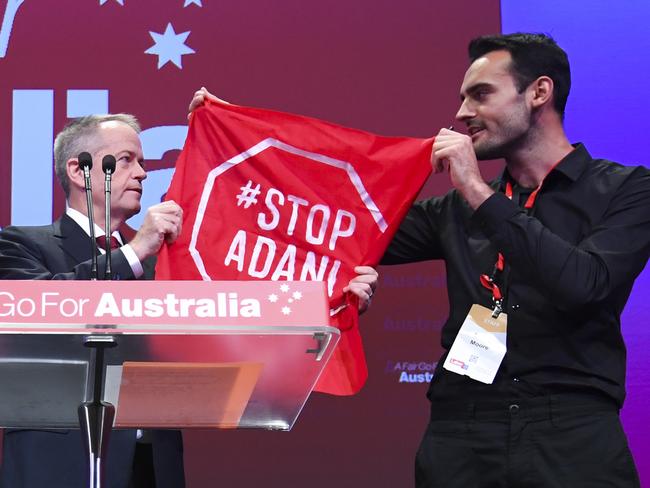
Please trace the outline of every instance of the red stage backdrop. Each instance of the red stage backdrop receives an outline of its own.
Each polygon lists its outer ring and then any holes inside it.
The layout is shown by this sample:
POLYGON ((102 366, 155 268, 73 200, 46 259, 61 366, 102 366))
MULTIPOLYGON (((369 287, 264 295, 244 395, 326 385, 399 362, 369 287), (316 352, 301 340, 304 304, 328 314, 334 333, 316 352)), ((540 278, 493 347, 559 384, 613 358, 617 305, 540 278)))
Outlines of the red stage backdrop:
MULTIPOLYGON (((452 122, 458 103, 458 88, 467 65, 465 46, 472 36, 500 31, 498 0, 409 0, 262 1, 210 0, 0 0, 0 225, 46 223, 63 210, 63 199, 52 172, 52 140, 68 118, 95 112, 131 112, 143 123, 143 145, 150 172, 144 188, 146 206, 160 200, 170 180, 172 169, 187 130, 186 110, 193 92, 203 84, 224 99, 236 103, 302 114, 384 135, 427 138, 452 122)), ((361 318, 360 327, 366 349, 369 373, 367 385, 353 398, 314 394, 291 433, 247 431, 185 432, 185 453, 188 487, 306 486, 411 486, 414 453, 428 416, 425 388, 439 354, 439 329, 447 313, 443 265, 432 263, 381 269, 381 286, 371 310, 361 318)), ((446 174, 429 179, 422 196, 444 192, 449 187, 446 174)), ((494 176, 499 164, 485 164, 485 177, 494 176)), ((300 371, 286 371, 287 376, 299 375, 300 371)))

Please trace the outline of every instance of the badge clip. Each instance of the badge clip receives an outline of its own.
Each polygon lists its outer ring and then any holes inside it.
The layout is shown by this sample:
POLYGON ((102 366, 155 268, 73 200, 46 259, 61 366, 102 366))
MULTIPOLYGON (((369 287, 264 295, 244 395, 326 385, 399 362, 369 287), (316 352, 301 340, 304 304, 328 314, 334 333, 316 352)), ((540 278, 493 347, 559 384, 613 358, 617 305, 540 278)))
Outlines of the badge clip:
POLYGON ((503 310, 502 305, 502 300, 494 300, 494 307, 492 313, 492 318, 497 319, 500 314, 503 310))

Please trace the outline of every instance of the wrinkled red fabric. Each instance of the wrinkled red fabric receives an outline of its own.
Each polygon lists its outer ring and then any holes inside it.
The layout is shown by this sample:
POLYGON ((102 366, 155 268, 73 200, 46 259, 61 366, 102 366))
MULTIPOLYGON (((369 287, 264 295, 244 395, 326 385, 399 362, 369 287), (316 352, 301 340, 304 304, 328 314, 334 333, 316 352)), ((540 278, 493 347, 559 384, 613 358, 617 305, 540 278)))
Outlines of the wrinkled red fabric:
POLYGON ((384 137, 310 118, 279 112, 208 101, 193 113, 187 138, 166 197, 179 203, 184 211, 182 235, 173 245, 162 247, 156 270, 156 279, 215 280, 322 280, 328 283, 329 306, 332 312, 331 323, 341 330, 341 339, 315 389, 332 394, 349 395, 359 391, 368 375, 358 320, 356 297, 343 293, 342 289, 355 275, 353 268, 358 265, 377 265, 397 228, 431 171, 429 161, 433 139, 384 137))

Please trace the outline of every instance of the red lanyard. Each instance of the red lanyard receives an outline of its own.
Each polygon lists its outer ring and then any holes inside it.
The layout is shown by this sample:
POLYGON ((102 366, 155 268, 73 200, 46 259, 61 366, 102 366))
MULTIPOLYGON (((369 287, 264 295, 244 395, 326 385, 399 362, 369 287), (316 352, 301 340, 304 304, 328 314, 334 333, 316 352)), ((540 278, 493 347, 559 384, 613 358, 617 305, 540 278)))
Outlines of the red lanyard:
MULTIPOLYGON (((496 319, 502 311, 503 299, 503 294, 500 288, 495 282, 496 277, 502 273, 505 267, 505 261, 503 256, 499 251, 492 276, 483 273, 480 277, 480 283, 487 289, 492 291, 494 306, 492 317, 496 319)), ((553 165, 542 182, 528 197, 524 205, 525 210, 531 210, 535 203, 538 194, 549 173, 557 166, 559 162, 553 165)), ((513 196, 513 188, 510 181, 506 181, 505 190, 505 194, 511 201, 513 196)))
POLYGON ((484 273, 480 277, 480 283, 486 288, 492 291, 494 306, 492 317, 497 318, 502 311, 503 295, 499 286, 495 282, 496 277, 503 272, 505 265, 505 261, 502 254, 499 251, 495 268, 495 269, 491 277, 484 273))
MULTIPOLYGON (((528 210, 533 208, 535 201, 544 181, 536 188, 536 189, 532 191, 523 207, 528 210)), ((505 194, 511 201, 513 196, 513 190, 511 182, 507 180, 505 190, 505 194)))

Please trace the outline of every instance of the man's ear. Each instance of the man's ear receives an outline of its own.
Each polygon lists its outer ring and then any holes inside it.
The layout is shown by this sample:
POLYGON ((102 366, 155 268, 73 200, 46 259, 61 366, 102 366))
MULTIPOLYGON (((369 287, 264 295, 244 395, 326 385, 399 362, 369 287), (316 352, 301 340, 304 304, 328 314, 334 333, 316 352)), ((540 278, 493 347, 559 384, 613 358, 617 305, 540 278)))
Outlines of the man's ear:
POLYGON ((531 100, 533 108, 539 108, 552 101, 554 86, 553 80, 547 76, 541 76, 531 83, 530 87, 532 96, 532 100, 531 100))
POLYGON ((69 182, 71 187, 73 186, 84 189, 85 188, 84 177, 83 171, 80 166, 77 158, 70 158, 66 163, 66 170, 69 182))

